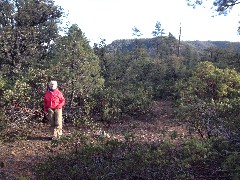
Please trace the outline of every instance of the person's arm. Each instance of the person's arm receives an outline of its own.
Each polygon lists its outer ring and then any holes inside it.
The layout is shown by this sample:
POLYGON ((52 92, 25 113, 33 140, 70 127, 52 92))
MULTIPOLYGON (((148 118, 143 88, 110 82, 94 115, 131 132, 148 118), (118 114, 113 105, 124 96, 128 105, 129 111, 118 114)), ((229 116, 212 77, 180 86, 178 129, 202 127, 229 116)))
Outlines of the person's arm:
POLYGON ((62 108, 63 107, 65 103, 65 99, 62 93, 59 91, 59 97, 58 95, 59 99, 59 105, 55 108, 62 108))

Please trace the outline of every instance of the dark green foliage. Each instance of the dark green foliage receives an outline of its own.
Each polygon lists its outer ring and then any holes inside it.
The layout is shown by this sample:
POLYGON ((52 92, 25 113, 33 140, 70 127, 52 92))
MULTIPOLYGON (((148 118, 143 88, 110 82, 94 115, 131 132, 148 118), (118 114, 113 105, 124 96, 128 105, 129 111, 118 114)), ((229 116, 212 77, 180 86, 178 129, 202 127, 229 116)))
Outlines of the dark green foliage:
MULTIPOLYGON (((20 108, 39 108, 43 105, 41 100, 46 87, 47 78, 44 67, 46 66, 46 58, 49 52, 50 44, 54 42, 59 35, 58 35, 60 19, 63 13, 61 8, 54 5, 53 1, 47 0, 33 1, 35 0, 25 1, 20 0, 14 1, 8 1, 2 0, 0 2, 1 6, 0 25, 1 34, 0 39, 0 59, 1 75, 5 81, 5 86, 2 88, 0 93, 1 97, 1 102, 6 106, 12 106, 11 109, 20 108)), ((12 116, 13 112, 10 113, 12 116)))
POLYGON ((100 111, 102 120, 118 119, 125 115, 135 115, 139 113, 141 114, 147 112, 152 101, 152 87, 150 86, 150 82, 148 78, 148 74, 151 73, 151 62, 148 57, 143 47, 136 41, 136 45, 135 49, 131 52, 121 53, 122 52, 117 52, 111 55, 108 48, 102 44, 95 44, 94 48, 95 52, 99 57, 101 66, 103 71, 102 72, 105 78, 105 87, 96 97, 98 98, 96 106, 100 105, 100 111))
POLYGON ((92 109, 92 104, 95 101, 92 97, 95 91, 97 91, 102 88, 104 81, 100 73, 101 71, 98 58, 90 47, 86 38, 79 27, 76 25, 72 25, 69 29, 67 35, 62 37, 53 45, 52 50, 52 62, 51 66, 48 71, 49 76, 53 79, 57 79, 59 82, 63 82, 62 88, 64 93, 67 100, 67 103, 65 107, 68 118, 68 121, 73 121, 78 123, 82 120, 90 119, 91 116, 90 113, 92 109))
POLYGON ((212 47, 215 48, 227 48, 231 43, 237 50, 240 46, 239 45, 239 43, 232 42, 226 41, 201 41, 197 40, 195 41, 183 41, 183 43, 188 45, 199 50, 204 50, 212 47))
POLYGON ((164 58, 170 55, 176 54, 177 55, 178 42, 176 38, 170 33, 168 36, 164 36, 151 38, 142 39, 144 38, 135 39, 123 40, 116 40, 114 41, 106 47, 111 51, 129 52, 135 51, 136 43, 137 41, 138 47, 144 47, 148 56, 152 58, 160 57, 158 56, 161 55, 161 58, 164 58))
POLYGON ((33 1, 24 1, 20 0, 14 1, 4 1, 0 1, 1 5, 1 13, 0 20, 1 24, 0 28, 1 32, 0 41, 0 64, 2 68, 2 72, 7 75, 14 79, 26 75, 29 67, 42 66, 43 59, 46 57, 47 51, 49 47, 51 42, 55 40, 58 35, 58 24, 62 15, 61 9, 53 4, 53 1, 49 0, 33 1))
POLYGON ((109 61, 109 59, 106 46, 108 46, 105 43, 105 39, 103 39, 99 44, 95 43, 93 49, 95 54, 99 57, 101 70, 101 74, 104 79, 106 79, 110 78, 110 74, 109 70, 110 72, 109 65, 110 67, 112 62, 109 61))
POLYGON ((138 115, 147 113, 149 110, 149 108, 152 103, 152 99, 151 95, 152 93, 151 88, 148 88, 144 89, 144 87, 133 85, 135 84, 122 84, 115 82, 115 83, 94 95, 95 103, 96 101, 94 108, 95 112, 99 115, 96 117, 100 120, 117 120, 121 119, 127 115, 138 115))
POLYGON ((161 24, 158 20, 155 25, 155 29, 152 33, 154 37, 158 37, 164 35, 165 33, 163 28, 162 30, 161 24))
MULTIPOLYGON (((182 57, 184 57, 185 64, 188 67, 192 68, 200 61, 205 61, 205 60, 217 62, 223 68, 229 67, 239 69, 239 55, 240 43, 236 42, 222 41, 182 41, 180 49, 182 57)), ((166 37, 167 36, 145 39, 138 39, 138 43, 143 47, 145 47, 147 54, 152 58, 160 57, 162 58, 166 58, 172 55, 177 55, 178 42, 176 38, 170 34, 166 37)), ((118 50, 124 52, 133 51, 134 47, 135 41, 130 39, 131 40, 119 40, 113 41, 110 45, 106 46, 112 51, 118 50)))
MULTIPOLYGON (((233 159, 234 153, 233 149, 239 149, 239 145, 221 141, 212 140, 206 141, 192 140, 184 142, 183 144, 177 147, 171 143, 163 142, 160 144, 140 144, 133 141, 127 141, 123 142, 116 140, 108 140, 93 144, 88 144, 76 152, 68 154, 63 154, 57 157, 48 159, 46 162, 37 167, 37 177, 45 179, 120 179, 198 179, 202 178, 206 179, 214 177, 216 179, 233 179, 239 177, 239 163, 233 159)), ((235 158, 239 157, 235 152, 235 158)))
POLYGON ((179 82, 177 88, 179 92, 180 99, 179 100, 179 108, 178 112, 181 118, 185 121, 190 122, 190 127, 199 132, 203 137, 205 136, 209 137, 214 136, 222 136, 232 138, 239 136, 239 129, 237 128, 239 125, 239 110, 238 105, 240 101, 239 97, 240 97, 239 91, 240 89, 240 75, 235 70, 227 69, 220 69, 216 67, 210 62, 204 62, 199 64, 193 74, 193 76, 188 79, 187 82, 179 82))
POLYGON ((183 57, 178 57, 175 55, 177 43, 176 39, 171 34, 167 37, 152 39, 160 42, 161 50, 159 50, 158 55, 154 59, 147 53, 148 46, 154 49, 154 42, 151 46, 141 39, 136 39, 132 43, 131 50, 127 49, 123 49, 122 45, 118 46, 116 50, 112 45, 106 46, 103 41, 99 45, 95 44, 94 47, 95 52, 99 57, 103 75, 105 78, 105 92, 101 93, 101 98, 106 100, 103 101, 108 103, 108 107, 106 111, 110 113, 113 118, 116 114, 114 113, 120 113, 117 117, 121 117, 124 114, 135 114, 146 109, 148 109, 153 99, 164 98, 166 99, 173 95, 173 88, 176 80, 183 77, 186 70, 186 66, 183 57), (109 94, 108 92, 115 92, 109 94))

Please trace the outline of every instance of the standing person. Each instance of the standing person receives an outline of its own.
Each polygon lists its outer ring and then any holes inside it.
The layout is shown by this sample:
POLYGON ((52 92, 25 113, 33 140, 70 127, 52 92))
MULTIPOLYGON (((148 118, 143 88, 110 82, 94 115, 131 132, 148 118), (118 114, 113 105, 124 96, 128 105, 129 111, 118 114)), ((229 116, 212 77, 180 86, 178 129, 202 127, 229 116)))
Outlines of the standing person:
POLYGON ((48 89, 45 94, 44 97, 44 112, 46 113, 50 123, 50 129, 52 136, 51 138, 54 139, 59 139, 62 135, 62 107, 63 107, 65 103, 65 99, 61 91, 58 90, 57 85, 57 81, 50 81, 49 86, 48 84, 48 89))

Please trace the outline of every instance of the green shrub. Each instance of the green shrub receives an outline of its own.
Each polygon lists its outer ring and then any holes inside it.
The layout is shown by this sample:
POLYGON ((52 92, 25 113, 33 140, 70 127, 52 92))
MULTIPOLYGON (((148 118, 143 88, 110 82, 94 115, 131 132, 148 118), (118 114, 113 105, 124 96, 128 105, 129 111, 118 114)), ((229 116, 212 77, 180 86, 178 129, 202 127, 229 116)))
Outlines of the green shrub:
POLYGON ((151 89, 151 88, 146 89, 142 87, 130 84, 126 85, 117 83, 107 88, 102 91, 98 92, 99 93, 94 96, 95 105, 94 109, 98 111, 102 120, 109 120, 120 119, 125 115, 134 115, 146 113, 148 111, 151 104, 153 102, 151 94, 152 94, 151 89))
POLYGON ((234 180, 240 179, 240 154, 239 154, 240 152, 234 152, 228 156, 227 157, 223 163, 223 168, 226 170, 230 172, 233 177, 234 180))
POLYGON ((227 137, 231 137, 238 136, 239 132, 238 129, 240 120, 239 110, 238 106, 240 102, 240 74, 234 70, 228 69, 220 69, 216 67, 210 62, 203 62, 198 65, 193 74, 185 83, 180 81, 176 86, 178 90, 178 108, 177 113, 182 120, 187 121, 190 128, 196 132, 200 133, 202 137, 222 136, 227 137))
POLYGON ((4 91, 3 98, 6 102, 12 103, 16 104, 20 106, 25 106, 30 101, 31 93, 29 84, 23 81, 19 80, 17 80, 14 84, 14 85, 10 87, 10 86, 4 91))
POLYGON ((234 156, 230 156, 236 147, 231 145, 225 147, 221 140, 215 140, 201 141, 192 139, 177 146, 166 141, 158 144, 141 144, 134 141, 127 141, 123 142, 116 140, 109 140, 96 143, 89 143, 82 147, 78 152, 74 151, 69 154, 62 154, 56 157, 52 157, 38 166, 37 169, 37 177, 40 179, 75 179, 76 177, 80 179, 164 179, 198 179, 211 177, 213 176, 217 179, 231 179, 238 176, 239 156, 235 153, 236 160, 234 160, 234 156), (222 153, 228 151, 231 153, 222 153))

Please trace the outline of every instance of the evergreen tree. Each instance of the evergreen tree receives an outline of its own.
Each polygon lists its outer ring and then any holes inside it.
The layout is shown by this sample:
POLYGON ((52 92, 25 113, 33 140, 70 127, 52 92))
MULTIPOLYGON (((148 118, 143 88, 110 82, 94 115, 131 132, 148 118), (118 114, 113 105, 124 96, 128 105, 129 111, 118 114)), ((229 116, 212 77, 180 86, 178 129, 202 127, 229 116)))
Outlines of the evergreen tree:
POLYGON ((6 0, 0 0, 0 29, 1 33, 0 40, 0 65, 2 68, 2 72, 10 78, 19 77, 27 72, 29 67, 41 67, 42 61, 46 56, 50 45, 58 36, 58 24, 63 13, 61 8, 54 5, 54 1, 50 0, 27 0, 29 1, 21 0, 16 0, 12 1, 6 0))
POLYGON ((155 30, 153 31, 152 32, 153 36, 156 37, 160 37, 165 34, 164 29, 161 28, 161 23, 158 21, 157 21, 155 26, 155 30))
POLYGON ((91 100, 91 95, 98 89, 102 87, 104 80, 101 76, 100 71, 99 58, 95 55, 93 50, 90 46, 88 41, 78 26, 74 24, 69 29, 67 35, 60 38, 58 42, 54 45, 52 50, 55 58, 54 65, 50 68, 49 75, 53 78, 57 79, 63 83, 63 88, 66 95, 66 99, 68 99, 68 103, 65 108, 72 110, 75 109, 74 113, 78 115, 78 119, 81 115, 78 110, 82 111, 84 115, 85 114, 89 114, 91 107, 88 103, 88 100, 91 100), (82 107, 82 109, 78 109, 77 107, 82 107))
POLYGON ((131 35, 138 37, 142 36, 142 34, 140 30, 136 27, 135 26, 132 28, 133 34, 131 35))
POLYGON ((104 78, 105 79, 111 78, 110 77, 110 71, 109 73, 111 66, 110 68, 111 64, 111 63, 108 56, 109 52, 108 52, 106 43, 105 42, 106 40, 104 39, 103 38, 99 44, 95 43, 94 44, 94 48, 93 46, 94 52, 98 57, 100 61, 101 70, 101 74, 104 78))

